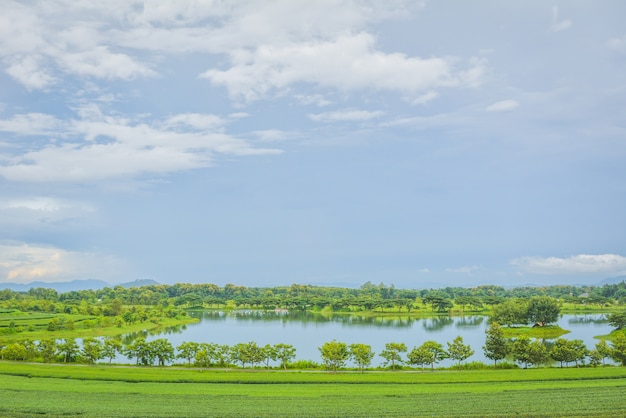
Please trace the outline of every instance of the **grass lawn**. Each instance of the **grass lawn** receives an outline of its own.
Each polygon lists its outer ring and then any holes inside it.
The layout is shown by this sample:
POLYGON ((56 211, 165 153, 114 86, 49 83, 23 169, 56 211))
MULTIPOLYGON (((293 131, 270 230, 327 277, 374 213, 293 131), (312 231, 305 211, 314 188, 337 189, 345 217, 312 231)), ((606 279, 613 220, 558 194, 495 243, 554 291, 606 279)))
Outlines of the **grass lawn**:
POLYGON ((534 369, 416 372, 389 372, 345 373, 220 370, 201 371, 181 368, 85 366, 51 365, 0 362, 0 416, 16 417, 39 416, 55 416, 164 417, 168 416, 263 417, 289 416, 298 417, 360 417, 481 416, 610 417, 626 415, 626 368, 618 367, 594 368, 546 368, 534 369))

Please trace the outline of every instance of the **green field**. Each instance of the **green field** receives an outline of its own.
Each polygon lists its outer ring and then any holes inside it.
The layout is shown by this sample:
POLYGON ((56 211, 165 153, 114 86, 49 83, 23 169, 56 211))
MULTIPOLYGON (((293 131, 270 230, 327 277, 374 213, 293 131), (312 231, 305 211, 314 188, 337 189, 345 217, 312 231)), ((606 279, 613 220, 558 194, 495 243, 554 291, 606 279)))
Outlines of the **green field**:
POLYGON ((0 362, 0 416, 16 417, 53 416, 165 417, 169 416, 264 417, 288 416, 361 417, 383 416, 387 417, 522 416, 613 417, 626 415, 626 367, 511 370, 484 370, 468 371, 339 373, 221 370, 202 371, 182 368, 84 366, 50 365, 0 362))

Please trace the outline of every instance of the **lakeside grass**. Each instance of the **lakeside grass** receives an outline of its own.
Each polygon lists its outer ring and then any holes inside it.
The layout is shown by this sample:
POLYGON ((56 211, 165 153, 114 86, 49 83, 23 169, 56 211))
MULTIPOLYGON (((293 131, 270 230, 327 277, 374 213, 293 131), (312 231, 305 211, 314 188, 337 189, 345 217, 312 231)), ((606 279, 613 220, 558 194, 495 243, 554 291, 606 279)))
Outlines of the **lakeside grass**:
POLYGON ((44 416, 108 416, 113 417, 164 416, 267 417, 274 416, 307 417, 368 417, 375 416, 398 417, 435 416, 445 417, 466 416, 532 416, 605 417, 626 415, 626 367, 584 368, 556 368, 419 372, 381 372, 351 373, 261 371, 184 369, 173 367, 157 368, 27 364, 0 361, 0 415, 9 417, 44 416))

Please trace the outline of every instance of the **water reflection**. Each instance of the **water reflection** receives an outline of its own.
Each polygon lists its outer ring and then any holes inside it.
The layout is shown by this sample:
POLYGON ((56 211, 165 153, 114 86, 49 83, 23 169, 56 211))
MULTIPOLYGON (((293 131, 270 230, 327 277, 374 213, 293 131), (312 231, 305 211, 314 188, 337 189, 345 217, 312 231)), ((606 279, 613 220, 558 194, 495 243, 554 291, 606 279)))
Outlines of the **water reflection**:
MULTIPOLYGON (((123 336, 123 344, 128 344, 141 335, 148 340, 166 338, 176 347, 186 341, 213 343, 224 345, 232 345, 253 340, 260 345, 284 343, 295 346, 297 359, 304 360, 320 361, 319 349, 323 343, 334 339, 348 343, 364 343, 370 345, 375 352, 380 353, 388 342, 404 342, 410 350, 428 340, 436 341, 445 346, 459 336, 476 351, 468 361, 480 361, 491 363, 484 356, 485 331, 488 327, 488 317, 482 315, 417 317, 409 316, 375 316, 359 314, 339 314, 335 313, 240 310, 226 311, 209 310, 189 312, 190 316, 200 319, 197 323, 146 332, 131 333, 123 336)), ((592 314, 588 315, 562 315, 558 324, 571 332, 563 336, 568 339, 581 339, 590 350, 598 343, 594 336, 608 334, 613 328, 607 323, 605 315, 592 314)), ((377 353, 373 365, 382 363, 377 353)), ((546 340, 546 345, 551 345, 554 341, 546 340)), ((119 362, 129 362, 120 357, 119 362)), ((449 364, 445 360, 441 366, 449 364)))
POLYGON ((425 330, 430 332, 443 330, 444 328, 454 324, 455 320, 451 317, 447 316, 442 316, 438 317, 428 318, 422 320, 422 325, 425 330))

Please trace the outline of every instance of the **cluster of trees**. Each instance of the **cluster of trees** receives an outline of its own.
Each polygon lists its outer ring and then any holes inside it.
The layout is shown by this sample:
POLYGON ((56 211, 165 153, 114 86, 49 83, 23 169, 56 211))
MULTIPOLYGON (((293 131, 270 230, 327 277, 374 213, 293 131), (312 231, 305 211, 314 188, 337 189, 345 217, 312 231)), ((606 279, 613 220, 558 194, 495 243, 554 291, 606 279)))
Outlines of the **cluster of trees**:
MULTIPOLYGON (((74 339, 45 339, 37 342, 26 340, 5 345, 0 344, 0 359, 10 360, 54 362, 80 362, 92 364, 107 358, 109 363, 119 354, 135 360, 135 364, 146 366, 155 365, 163 366, 178 359, 200 368, 239 366, 243 368, 261 365, 270 368, 273 362, 285 370, 296 358, 296 349, 288 344, 281 344, 260 346, 254 341, 232 345, 221 345, 214 343, 183 342, 176 348, 166 339, 147 340, 142 336, 125 345, 114 337, 105 339, 85 338, 80 346, 74 339)), ((557 339, 550 347, 538 340, 531 341, 527 336, 511 340, 505 338, 502 327, 494 322, 486 332, 486 341, 483 349, 486 357, 496 362, 510 357, 525 367, 543 364, 553 360, 566 365, 573 362, 577 366, 588 359, 590 364, 595 366, 604 363, 608 357, 626 366, 626 334, 620 333, 610 345, 604 340, 599 341, 593 350, 588 350, 581 340, 557 339)), ((384 365, 394 370, 402 365, 421 366, 422 370, 429 364, 433 370, 437 363, 448 358, 454 360, 459 365, 474 354, 474 350, 459 336, 447 344, 447 349, 440 343, 430 340, 409 350, 405 343, 389 342, 379 355, 384 361, 384 365)), ((344 367, 351 360, 361 371, 369 367, 376 354, 369 345, 360 343, 350 344, 334 340, 324 343, 319 349, 322 361, 328 370, 336 371, 344 367)))
MULTIPOLYGON (((432 370, 436 364, 447 358, 455 359, 459 364, 475 353, 470 346, 463 343, 462 336, 457 336, 452 343, 448 342, 448 351, 440 344, 431 340, 424 342, 421 346, 413 348, 404 359, 403 353, 407 353, 408 349, 406 344, 395 342, 387 343, 380 355, 385 361, 385 366, 390 366, 393 371, 402 364, 421 365, 423 370, 426 365, 431 365, 432 370)), ((352 360, 362 372, 369 365, 376 354, 368 344, 349 344, 333 340, 325 343, 319 350, 326 368, 335 372, 340 368, 344 367, 347 361, 352 360)))
POLYGON ((495 322, 509 326, 514 325, 520 325, 533 324, 543 326, 557 321, 560 313, 560 304, 558 300, 554 298, 545 296, 535 296, 528 299, 516 298, 508 299, 501 303, 493 306, 491 319, 495 322))
POLYGON ((550 297, 564 302, 591 305, 626 304, 626 282, 599 287, 589 286, 565 286, 525 287, 506 289, 500 286, 480 286, 472 288, 448 287, 441 289, 400 289, 382 284, 376 285, 368 282, 357 288, 324 287, 294 284, 290 286, 263 288, 252 288, 228 284, 222 287, 214 284, 194 284, 154 285, 131 288, 119 286, 97 290, 87 290, 58 293, 54 289, 35 288, 23 293, 0 289, 0 300, 3 306, 12 306, 20 310, 65 313, 76 313, 99 316, 120 316, 120 307, 132 305, 154 306, 205 307, 238 307, 268 309, 279 308, 297 310, 331 309, 337 311, 354 311, 393 310, 407 312, 427 306, 433 311, 444 312, 454 309, 479 311, 488 306, 496 306, 510 299, 526 299, 534 297, 550 297))
POLYGON ((508 339, 504 337, 504 331, 498 323, 492 323, 486 334, 486 342, 483 348, 486 357, 494 361, 494 364, 510 356, 525 367, 544 364, 552 360, 560 362, 561 368, 564 364, 575 363, 577 367, 587 359, 591 365, 596 366, 604 363, 605 359, 610 358, 626 366, 626 334, 619 332, 610 347, 606 340, 600 340, 592 350, 588 350, 582 340, 570 340, 559 337, 551 346, 539 340, 532 340, 526 336, 522 336, 515 339, 508 339))
POLYGON ((149 342, 142 336, 127 345, 114 338, 103 339, 84 338, 80 346, 75 339, 46 339, 35 342, 31 340, 25 340, 0 346, 0 358, 4 360, 17 360, 21 361, 38 360, 45 362, 79 362, 92 364, 107 358, 109 363, 120 354, 135 360, 135 364, 145 366, 155 365, 163 366, 178 359, 202 368, 214 366, 227 367, 233 364, 237 364, 244 368, 249 365, 253 367, 262 363, 269 367, 271 361, 277 361, 280 367, 285 368, 295 357, 295 348, 287 344, 282 344, 260 346, 253 342, 236 344, 232 346, 207 343, 184 342, 176 348, 166 339, 157 339, 149 342))

